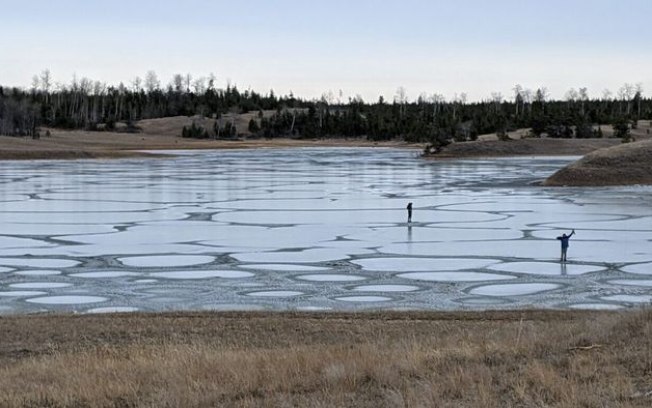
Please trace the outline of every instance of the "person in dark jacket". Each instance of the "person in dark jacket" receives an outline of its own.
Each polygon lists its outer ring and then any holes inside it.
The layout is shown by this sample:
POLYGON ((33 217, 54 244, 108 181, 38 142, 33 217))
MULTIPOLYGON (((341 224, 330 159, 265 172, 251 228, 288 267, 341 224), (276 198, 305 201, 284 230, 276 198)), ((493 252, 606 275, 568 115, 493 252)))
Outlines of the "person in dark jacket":
POLYGON ((564 233, 560 236, 555 239, 562 241, 561 242, 561 262, 566 262, 567 260, 567 250, 569 246, 569 241, 571 237, 575 234, 575 230, 573 229, 571 233, 572 234, 567 235, 564 233))
POLYGON ((411 223, 412 217, 412 209, 413 203, 411 202, 410 201, 407 205, 408 219, 407 223, 411 223))

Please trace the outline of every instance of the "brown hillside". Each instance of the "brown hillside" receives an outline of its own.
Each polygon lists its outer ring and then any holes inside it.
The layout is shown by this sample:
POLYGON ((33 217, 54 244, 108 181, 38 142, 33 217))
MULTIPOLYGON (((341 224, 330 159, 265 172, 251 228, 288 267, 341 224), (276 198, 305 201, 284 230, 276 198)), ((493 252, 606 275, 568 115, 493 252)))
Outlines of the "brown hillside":
POLYGON ((644 184, 652 184, 652 139, 598 150, 571 164, 560 170, 547 179, 543 184, 549 186, 598 186, 644 184))

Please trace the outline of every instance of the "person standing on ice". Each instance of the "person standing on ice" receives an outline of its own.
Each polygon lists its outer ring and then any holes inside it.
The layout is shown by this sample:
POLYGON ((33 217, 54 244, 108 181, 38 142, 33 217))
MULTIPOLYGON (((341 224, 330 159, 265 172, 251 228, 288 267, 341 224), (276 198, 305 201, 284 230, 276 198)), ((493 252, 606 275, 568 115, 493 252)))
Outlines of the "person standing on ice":
POLYGON ((411 202, 410 201, 407 205, 408 219, 407 223, 411 223, 412 217, 412 209, 413 203, 411 202))
POLYGON ((571 237, 575 234, 575 230, 573 229, 570 235, 566 235, 565 233, 561 234, 563 235, 556 238, 556 239, 561 241, 561 262, 566 262, 567 260, 567 250, 569 246, 569 241, 571 237))

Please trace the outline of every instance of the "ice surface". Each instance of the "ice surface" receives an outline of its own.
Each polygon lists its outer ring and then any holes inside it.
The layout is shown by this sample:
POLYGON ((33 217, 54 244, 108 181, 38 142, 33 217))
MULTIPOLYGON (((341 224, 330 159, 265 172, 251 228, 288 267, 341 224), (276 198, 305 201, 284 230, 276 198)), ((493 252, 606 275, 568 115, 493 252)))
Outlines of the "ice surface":
POLYGON ((444 271, 485 268, 494 263, 500 262, 498 260, 492 259, 437 258, 416 258, 404 257, 400 258, 386 257, 381 258, 371 258, 355 260, 351 262, 361 266, 366 270, 373 271, 392 271, 396 272, 419 271, 444 271))
POLYGON ((388 284, 380 284, 378 285, 362 285, 352 288, 353 291, 372 292, 408 292, 415 291, 421 288, 417 286, 408 285, 388 284))
POLYGON ((278 271, 307 271, 322 271, 330 269, 328 268, 295 264, 243 264, 238 266, 241 268, 261 270, 278 271))
POLYGON ((60 305, 73 305, 82 304, 97 303, 107 301, 108 299, 103 297, 95 296, 67 295, 62 296, 51 296, 41 297, 26 299, 26 302, 41 304, 60 305))
POLYGON ((59 259, 47 259, 25 258, 0 258, 0 265, 16 266, 20 266, 34 268, 64 268, 73 267, 80 264, 79 261, 59 259))
POLYGON ((19 271, 15 272, 16 275, 31 276, 45 276, 60 275, 62 271, 54 270, 21 270, 23 271, 19 271))
POLYGON ((9 272, 13 270, 12 268, 2 267, 0 267, 0 273, 9 272))
POLYGON ((342 297, 336 297, 335 299, 340 301, 351 302, 384 302, 392 300, 392 298, 383 296, 344 296, 342 297))
POLYGON ((113 313, 120 313, 135 312, 139 310, 138 308, 125 306, 115 306, 111 307, 107 307, 93 308, 86 311, 86 313, 92 314, 113 313))
POLYGON ((106 278, 113 278, 131 276, 139 276, 139 273, 124 271, 96 271, 94 272, 86 272, 70 274, 69 277, 88 278, 95 278, 99 279, 106 278))
POLYGON ((73 285, 69 283, 55 282, 29 282, 25 283, 20 283, 10 284, 9 286, 13 288, 26 289, 37 289, 60 288, 69 287, 73 285))
MULTIPOLYGON (((651 287, 627 274, 652 275, 652 186, 548 189, 532 185, 567 164, 572 158, 508 158, 436 161, 422 161, 416 151, 378 148, 309 148, 286 150, 191 151, 163 160, 59 161, 3 163, 0 179, 0 265, 5 289, 26 283, 28 276, 38 276, 32 283, 73 283, 65 292, 65 296, 93 296, 107 300, 106 307, 145 310, 304 310, 385 308, 410 310, 537 307, 572 308, 581 305, 607 305, 633 307, 636 302, 617 300, 596 301, 596 296, 647 296, 651 287), (558 263, 560 243, 554 237, 575 228, 565 267, 558 263), (366 294, 371 295, 397 293, 396 298, 382 297, 382 303, 357 301, 337 302, 335 298, 366 294), (406 225, 406 202, 414 202, 413 224, 406 225), (493 279, 510 279, 504 282, 527 286, 492 286, 493 279), (250 292, 273 292, 271 296, 246 296, 250 292), (370 279, 360 282, 341 280, 344 276, 370 279), (290 292, 293 297, 273 296, 290 292)), ((0 302, 0 313, 23 313, 61 309, 56 303, 35 304, 6 296, 0 302)), ((73 301, 65 310, 87 312, 88 307, 73 301)))
POLYGON ((209 256, 200 256, 178 255, 163 255, 159 256, 139 256, 135 257, 119 258, 118 261, 127 266, 138 267, 173 267, 199 265, 213 262, 216 258, 209 256))
POLYGON ((286 297, 292 297, 299 296, 304 294, 304 292, 296 291, 272 290, 268 291, 261 291, 251 292, 247 293, 248 296, 261 297, 277 297, 281 298, 286 297))
POLYGON ((560 287, 560 285, 549 283, 517 283, 513 284, 490 285, 477 287, 470 291, 470 294, 490 296, 517 296, 533 294, 556 289, 560 287))
POLYGON ((397 274, 397 276, 401 278, 416 280, 427 281, 454 282, 465 282, 488 281, 513 279, 517 278, 515 276, 478 272, 451 271, 447 272, 418 272, 397 274))
POLYGON ((149 275, 153 277, 171 279, 195 279, 218 278, 245 278, 254 276, 254 274, 249 272, 230 270, 199 270, 195 271, 180 271, 162 272, 150 273, 149 275))
POLYGON ((622 294, 618 295, 604 296, 601 299, 605 300, 622 302, 633 303, 647 303, 652 302, 652 295, 635 295, 622 294))
POLYGON ((307 275, 301 275, 295 276, 295 279, 310 281, 321 282, 337 282, 358 281, 368 279, 363 276, 354 275, 334 274, 309 274, 307 275))
POLYGON ((309 249, 301 251, 287 251, 265 252, 242 253, 231 255, 236 259, 243 262, 284 262, 311 263, 340 260, 349 258, 348 254, 352 252, 365 253, 369 251, 360 251, 352 250, 352 251, 333 249, 317 248, 315 249, 309 249))
POLYGON ((573 304, 568 306, 573 309, 588 310, 616 310, 621 309, 624 307, 621 305, 602 303, 582 303, 578 304, 573 304))
POLYGON ((622 268, 623 271, 626 272, 635 274, 639 274, 652 275, 652 263, 643 263, 639 264, 629 265, 622 268))
POLYGON ((0 297, 22 297, 37 296, 46 294, 46 292, 32 291, 0 291, 0 297))
POLYGON ((529 274, 544 275, 578 275, 605 270, 604 266, 581 265, 575 264, 555 262, 509 262, 511 263, 506 263, 489 266, 489 269, 508 272, 529 274))
POLYGON ((619 280, 611 280, 607 282, 614 285, 636 286, 648 287, 652 287, 652 280, 634 280, 623 279, 619 280))

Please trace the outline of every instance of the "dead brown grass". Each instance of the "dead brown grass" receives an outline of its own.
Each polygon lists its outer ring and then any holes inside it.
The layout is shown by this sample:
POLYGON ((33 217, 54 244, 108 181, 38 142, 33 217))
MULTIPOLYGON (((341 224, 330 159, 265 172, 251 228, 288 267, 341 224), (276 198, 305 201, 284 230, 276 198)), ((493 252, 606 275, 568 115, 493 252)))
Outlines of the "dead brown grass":
POLYGON ((652 184, 652 139, 638 142, 618 145, 610 148, 598 150, 586 156, 580 160, 565 167, 554 174, 545 181, 543 185, 554 186, 596 186, 617 185, 652 184))
POLYGON ((464 406, 649 407, 652 403, 652 310, 641 310, 622 313, 598 312, 520 311, 509 312, 313 314, 273 313, 188 313, 97 316, 17 316, 0 318, 0 407, 161 407, 257 406, 362 407, 431 406, 454 407, 464 406))
POLYGON ((620 139, 569 139, 527 138, 529 139, 518 139, 506 141, 490 140, 483 140, 470 142, 454 143, 448 146, 441 152, 430 157, 435 159, 442 158, 490 157, 519 156, 546 156, 569 155, 583 155, 601 148, 612 146, 620 143, 620 139))

